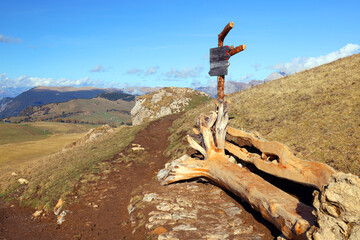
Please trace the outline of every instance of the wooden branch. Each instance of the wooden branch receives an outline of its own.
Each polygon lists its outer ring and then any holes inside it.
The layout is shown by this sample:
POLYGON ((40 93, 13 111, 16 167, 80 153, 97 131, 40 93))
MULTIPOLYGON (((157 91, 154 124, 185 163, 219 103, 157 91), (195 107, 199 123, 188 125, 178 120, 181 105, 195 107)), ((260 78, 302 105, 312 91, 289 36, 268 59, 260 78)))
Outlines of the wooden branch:
POLYGON ((187 139, 191 147, 200 152, 204 157, 206 159, 208 158, 208 154, 207 154, 205 149, 198 144, 195 140, 188 135, 187 134, 187 139))
POLYGON ((231 48, 230 51, 230 56, 232 56, 246 49, 246 45, 244 44, 242 45, 240 45, 235 48, 231 48))
POLYGON ((223 30, 218 36, 218 46, 221 47, 223 46, 223 42, 225 38, 229 32, 234 26, 234 24, 235 23, 231 22, 227 24, 223 30))
POLYGON ((227 142, 225 148, 230 152, 244 161, 252 163, 259 169, 275 176, 318 188, 319 190, 325 184, 326 184, 330 176, 336 171, 327 165, 319 162, 309 161, 300 159, 294 156, 290 150, 284 145, 278 142, 272 141, 267 141, 249 133, 230 127, 227 128, 227 133, 233 136, 241 138, 248 141, 263 153, 263 157, 253 154, 246 154, 243 149, 227 142), (268 161, 268 156, 274 156, 278 157, 278 160, 268 161))
POLYGON ((181 157, 173 161, 165 166, 165 168, 158 172, 158 179, 161 180, 162 185, 164 185, 179 181, 202 177, 208 177, 208 170, 206 166, 206 162, 200 160, 194 159, 185 154, 181 157))

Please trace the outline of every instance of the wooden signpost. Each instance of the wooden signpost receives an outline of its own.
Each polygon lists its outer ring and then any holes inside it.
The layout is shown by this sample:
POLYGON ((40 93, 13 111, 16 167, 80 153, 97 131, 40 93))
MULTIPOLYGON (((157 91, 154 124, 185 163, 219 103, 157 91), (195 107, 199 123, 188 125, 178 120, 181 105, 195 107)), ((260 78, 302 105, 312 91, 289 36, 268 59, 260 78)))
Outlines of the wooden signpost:
POLYGON ((218 100, 223 103, 224 99, 224 86, 225 76, 228 72, 228 67, 230 64, 228 61, 230 57, 246 49, 246 45, 240 45, 235 48, 232 46, 223 46, 223 42, 230 30, 234 27, 234 23, 230 21, 230 23, 226 25, 222 32, 218 36, 218 48, 210 48, 210 67, 209 76, 218 76, 217 80, 218 82, 218 100))

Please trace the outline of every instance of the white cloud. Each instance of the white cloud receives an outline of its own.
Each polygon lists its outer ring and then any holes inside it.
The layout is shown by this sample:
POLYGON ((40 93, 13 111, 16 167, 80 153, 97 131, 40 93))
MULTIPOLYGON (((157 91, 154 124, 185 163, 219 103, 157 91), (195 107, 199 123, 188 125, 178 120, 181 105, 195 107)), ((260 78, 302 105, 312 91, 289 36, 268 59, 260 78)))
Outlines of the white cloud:
POLYGON ((0 74, 0 85, 2 90, 6 92, 12 92, 15 96, 25 90, 38 86, 93 86, 97 85, 98 86, 102 84, 102 81, 96 80, 98 81, 92 81, 89 77, 85 77, 81 79, 73 80, 74 79, 58 78, 59 79, 48 78, 32 77, 24 75, 17 78, 12 78, 8 77, 6 73, 2 73, 4 74, 0 74))
POLYGON ((160 68, 158 66, 155 66, 148 68, 145 74, 145 76, 149 76, 155 74, 156 73, 158 68, 160 68))
POLYGON ((5 36, 1 34, 0 35, 0 42, 7 43, 20 43, 21 41, 22 40, 18 38, 14 38, 9 36, 5 36))
POLYGON ((258 71, 261 67, 261 64, 255 63, 257 64, 253 65, 253 68, 256 70, 254 71, 258 71))
POLYGON ((89 71, 92 72, 101 72, 99 71, 103 72, 105 71, 105 70, 103 66, 99 64, 99 65, 96 66, 89 71))
POLYGON ((143 70, 135 68, 130 70, 129 70, 125 73, 132 75, 139 74, 143 73, 143 70))
POLYGON ((281 78, 287 75, 283 73, 282 74, 277 72, 273 72, 267 76, 267 79, 266 77, 264 81, 266 81, 264 82, 270 81, 281 78))
POLYGON ((247 74, 241 77, 236 81, 239 82, 250 81, 251 79, 254 75, 255 74, 247 74))
POLYGON ((350 43, 345 46, 339 50, 337 51, 332 52, 324 56, 314 57, 301 57, 303 58, 298 57, 287 63, 279 63, 270 67, 272 69, 277 70, 286 74, 287 75, 302 71, 303 70, 312 68, 327 63, 337 60, 337 59, 349 56, 358 52, 360 48, 360 45, 350 43))
POLYGON ((172 69, 164 74, 168 79, 165 80, 171 81, 175 81, 181 79, 191 78, 198 77, 203 70, 203 67, 201 66, 197 66, 193 68, 185 68, 181 70, 173 69, 172 69))

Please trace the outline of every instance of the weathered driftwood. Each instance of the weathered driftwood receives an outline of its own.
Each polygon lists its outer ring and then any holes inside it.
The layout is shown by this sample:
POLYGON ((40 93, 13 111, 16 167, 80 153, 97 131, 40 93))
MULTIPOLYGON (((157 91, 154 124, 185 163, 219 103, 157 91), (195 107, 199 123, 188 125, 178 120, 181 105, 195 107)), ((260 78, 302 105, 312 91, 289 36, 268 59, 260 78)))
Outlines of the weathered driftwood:
POLYGON ((330 176, 335 173, 335 170, 325 164, 318 162, 302 160, 294 156, 288 148, 279 142, 271 141, 267 141, 256 136, 254 134, 245 132, 228 126, 227 133, 233 136, 241 138, 262 152, 262 155, 248 152, 245 148, 241 148, 229 142, 226 142, 226 150, 227 150, 242 160, 254 164, 259 169, 272 175, 282 178, 288 179, 302 184, 307 185, 321 189, 322 186, 327 183, 330 176))
POLYGON ((279 189, 255 174, 231 161, 231 157, 225 154, 225 147, 229 145, 225 140, 227 131, 228 119, 227 107, 228 103, 217 103, 217 112, 212 112, 208 115, 201 115, 198 122, 201 131, 194 131, 201 139, 201 145, 196 142, 191 136, 187 137, 190 145, 204 156, 204 160, 195 159, 185 155, 178 159, 166 165, 165 169, 161 170, 158 175, 164 185, 179 181, 195 178, 207 178, 223 188, 227 189, 248 202, 256 210, 260 212, 263 217, 273 224, 287 237, 293 239, 306 239, 306 232, 314 223, 315 218, 312 214, 313 208, 301 202, 287 193, 279 189))

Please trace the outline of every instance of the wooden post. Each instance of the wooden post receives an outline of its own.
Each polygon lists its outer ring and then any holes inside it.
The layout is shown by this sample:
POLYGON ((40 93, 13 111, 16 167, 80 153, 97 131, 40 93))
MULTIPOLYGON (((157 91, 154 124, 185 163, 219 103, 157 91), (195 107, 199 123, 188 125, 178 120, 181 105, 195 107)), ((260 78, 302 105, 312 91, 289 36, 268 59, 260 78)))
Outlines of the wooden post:
MULTIPOLYGON (((221 75, 217 77, 217 92, 218 100, 221 104, 224 100, 224 90, 225 76, 223 75, 221 75)), ((231 22, 227 24, 223 30, 218 36, 218 47, 223 47, 223 43, 225 38, 229 32, 234 26, 234 24, 235 23, 231 22)), ((231 49, 230 52, 230 56, 237 54, 237 53, 246 49, 246 45, 241 45, 239 46, 231 49)))

